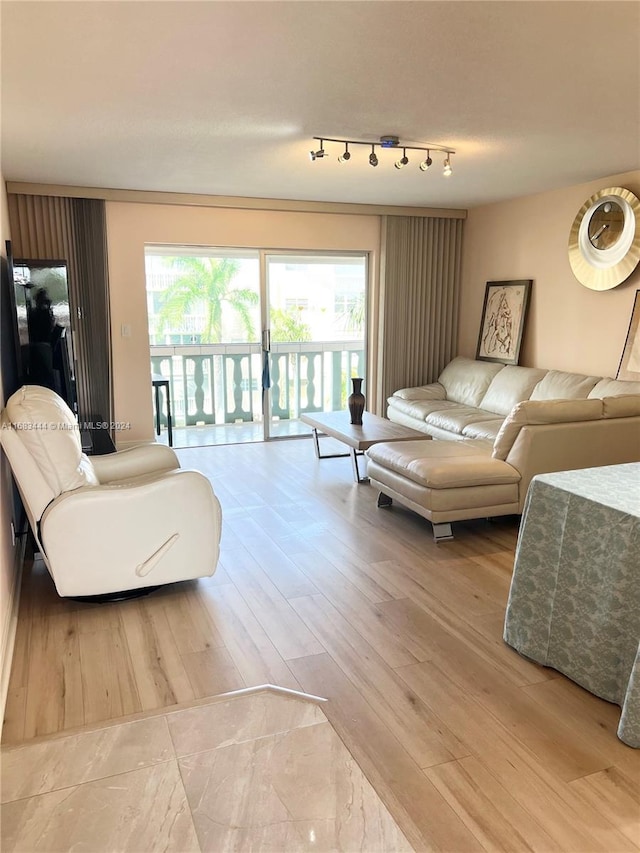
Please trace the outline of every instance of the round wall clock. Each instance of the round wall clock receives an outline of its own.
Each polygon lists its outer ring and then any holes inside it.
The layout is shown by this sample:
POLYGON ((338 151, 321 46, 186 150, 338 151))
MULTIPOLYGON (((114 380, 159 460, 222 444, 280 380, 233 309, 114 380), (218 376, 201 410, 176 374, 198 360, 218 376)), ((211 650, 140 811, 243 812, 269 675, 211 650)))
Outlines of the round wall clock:
POLYGON ((605 188, 591 196, 581 207, 573 223, 569 238, 569 260, 574 274, 580 283, 593 290, 606 290, 614 288, 628 278, 640 261, 640 200, 630 191, 622 187, 605 188))

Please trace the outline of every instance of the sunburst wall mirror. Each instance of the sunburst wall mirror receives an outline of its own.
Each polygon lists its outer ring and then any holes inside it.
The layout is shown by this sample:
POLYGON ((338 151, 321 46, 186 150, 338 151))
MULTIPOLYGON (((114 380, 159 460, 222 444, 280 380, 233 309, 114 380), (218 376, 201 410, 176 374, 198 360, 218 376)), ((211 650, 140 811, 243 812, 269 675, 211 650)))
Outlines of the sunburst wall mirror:
POLYGON ((593 290, 607 290, 616 287, 629 277, 640 261, 640 201, 630 190, 612 186, 595 193, 581 207, 572 225, 568 245, 569 260, 574 274, 580 283, 593 290))

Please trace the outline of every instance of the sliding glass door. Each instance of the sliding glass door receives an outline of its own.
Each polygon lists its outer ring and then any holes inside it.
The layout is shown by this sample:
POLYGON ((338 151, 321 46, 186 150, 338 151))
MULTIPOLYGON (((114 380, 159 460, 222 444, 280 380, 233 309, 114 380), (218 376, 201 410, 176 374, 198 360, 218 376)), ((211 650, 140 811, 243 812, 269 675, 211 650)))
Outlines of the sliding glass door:
POLYGON ((196 446, 287 437, 309 433, 297 418, 305 412, 345 409, 350 376, 364 376, 367 274, 366 255, 302 254, 207 247, 147 246, 146 251, 147 296, 152 374, 168 379, 172 401, 174 446, 196 446))

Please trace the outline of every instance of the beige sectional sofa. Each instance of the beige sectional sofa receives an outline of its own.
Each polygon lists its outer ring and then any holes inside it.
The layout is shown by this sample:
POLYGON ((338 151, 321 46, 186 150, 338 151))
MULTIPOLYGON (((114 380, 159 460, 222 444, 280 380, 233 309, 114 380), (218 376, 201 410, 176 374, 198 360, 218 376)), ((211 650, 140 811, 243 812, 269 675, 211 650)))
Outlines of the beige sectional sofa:
POLYGON ((451 521, 521 513, 529 483, 535 474, 635 461, 640 461, 640 384, 559 371, 507 366, 457 357, 444 370, 435 384, 398 391, 388 400, 388 418, 444 440, 376 444, 367 452, 369 481, 381 492, 378 502, 381 507, 395 499, 432 521, 436 540, 451 538, 451 521))
POLYGON ((444 369, 435 383, 424 386, 399 390, 388 400, 387 417, 391 420, 429 434, 435 438, 454 439, 485 439, 493 443, 505 419, 517 404, 526 400, 534 401, 588 399, 634 394, 640 395, 640 382, 631 382, 567 372, 497 364, 459 357, 452 360, 444 369))

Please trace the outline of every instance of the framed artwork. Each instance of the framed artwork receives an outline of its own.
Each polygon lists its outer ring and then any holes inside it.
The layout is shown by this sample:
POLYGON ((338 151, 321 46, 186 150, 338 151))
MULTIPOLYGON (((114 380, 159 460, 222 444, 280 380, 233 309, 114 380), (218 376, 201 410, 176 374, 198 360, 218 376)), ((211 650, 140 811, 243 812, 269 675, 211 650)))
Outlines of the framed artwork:
POLYGON ((532 284, 532 280, 487 282, 477 349, 476 359, 512 365, 518 364, 523 333, 532 284))
POLYGON ((630 322, 624 347, 616 378, 623 380, 631 380, 640 381, 640 290, 637 290, 635 296, 630 322))

